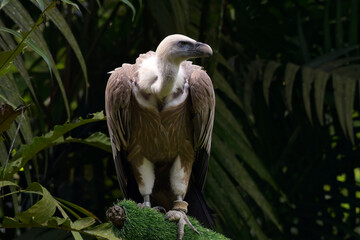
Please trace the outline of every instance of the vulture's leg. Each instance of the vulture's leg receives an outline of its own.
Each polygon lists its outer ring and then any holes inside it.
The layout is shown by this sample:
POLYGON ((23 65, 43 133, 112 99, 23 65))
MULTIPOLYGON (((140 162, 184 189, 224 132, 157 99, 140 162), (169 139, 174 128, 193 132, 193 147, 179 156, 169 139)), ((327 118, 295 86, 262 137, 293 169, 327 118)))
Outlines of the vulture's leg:
POLYGON ((144 203, 143 201, 142 207, 151 207, 150 198, 154 184, 155 178, 154 167, 153 163, 148 160, 148 159, 144 157, 141 161, 132 163, 134 173, 139 189, 140 194, 143 196, 144 203))
POLYGON ((184 235, 184 228, 186 224, 196 233, 199 234, 199 233, 191 223, 188 218, 186 214, 187 213, 187 209, 188 203, 185 201, 183 201, 181 196, 177 196, 177 200, 174 201, 174 205, 172 210, 168 211, 165 216, 165 219, 171 221, 178 221, 178 233, 177 231, 178 236, 178 240, 182 240, 182 239, 184 235))
POLYGON ((178 199, 174 201, 173 209, 166 213, 165 218, 170 221, 178 221, 178 240, 181 240, 184 234, 184 228, 185 224, 188 224, 192 230, 199 234, 199 233, 193 226, 190 222, 186 214, 187 210, 188 203, 182 200, 186 193, 191 173, 191 169, 192 163, 187 165, 186 166, 186 161, 184 162, 181 161, 180 156, 178 156, 175 161, 170 171, 170 182, 172 190, 178 199))

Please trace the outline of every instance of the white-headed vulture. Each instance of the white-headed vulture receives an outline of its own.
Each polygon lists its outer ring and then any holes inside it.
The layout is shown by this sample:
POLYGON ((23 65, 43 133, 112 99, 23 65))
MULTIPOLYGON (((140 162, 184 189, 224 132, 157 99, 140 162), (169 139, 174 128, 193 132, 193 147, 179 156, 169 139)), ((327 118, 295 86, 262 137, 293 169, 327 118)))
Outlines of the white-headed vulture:
POLYGON ((124 64, 112 72, 107 84, 105 100, 107 120, 117 175, 123 196, 141 202, 143 206, 162 206, 167 210, 166 219, 179 221, 179 238, 183 233, 184 225, 188 220, 185 213, 189 210, 189 214, 195 217, 206 226, 213 225, 213 220, 204 200, 201 194, 205 181, 210 153, 212 131, 214 119, 215 99, 214 90, 211 80, 205 71, 200 66, 192 64, 188 59, 211 56, 213 52, 209 45, 196 41, 184 35, 176 34, 167 37, 160 43, 155 52, 150 51, 138 57, 135 64, 124 64))

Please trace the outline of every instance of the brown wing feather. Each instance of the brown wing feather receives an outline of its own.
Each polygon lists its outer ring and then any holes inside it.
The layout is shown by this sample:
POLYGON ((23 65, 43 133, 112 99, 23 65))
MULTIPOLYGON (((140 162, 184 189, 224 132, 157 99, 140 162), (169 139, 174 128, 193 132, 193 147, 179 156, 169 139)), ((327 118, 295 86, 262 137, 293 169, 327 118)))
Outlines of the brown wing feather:
POLYGON ((130 111, 129 107, 130 103, 132 88, 132 79, 133 65, 125 64, 120 68, 118 68, 113 71, 107 83, 105 94, 105 107, 109 132, 117 176, 122 194, 127 198, 126 184, 127 186, 126 163, 126 152, 130 131, 129 121, 130 111))
POLYGON ((211 80, 205 71, 197 69, 193 71, 189 80, 190 92, 194 116, 193 120, 195 139, 194 147, 195 151, 195 159, 192 170, 193 179, 197 187, 202 190, 205 182, 209 159, 210 156, 211 140, 214 119, 215 105, 215 96, 213 86, 211 80))
MULTIPOLYGON (((138 76, 137 75, 137 69, 145 59, 154 55, 156 53, 150 51, 141 55, 136 59, 136 63, 132 65, 128 64, 123 64, 122 67, 115 69, 110 76, 106 87, 105 96, 105 107, 109 132, 117 176, 121 192, 125 198, 132 197, 134 189, 132 185, 136 183, 132 175, 126 175, 131 172, 127 157, 127 149, 131 132, 130 131, 130 118, 131 114, 130 112, 132 88, 132 84, 138 76)), ((138 195, 137 189, 135 194, 138 195)))

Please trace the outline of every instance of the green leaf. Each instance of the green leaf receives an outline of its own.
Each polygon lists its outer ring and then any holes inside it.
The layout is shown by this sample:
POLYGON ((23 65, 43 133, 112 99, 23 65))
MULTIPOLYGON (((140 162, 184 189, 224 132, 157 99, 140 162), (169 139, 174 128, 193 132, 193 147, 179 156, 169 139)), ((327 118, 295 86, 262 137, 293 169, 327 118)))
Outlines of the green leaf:
POLYGON ((69 229, 71 230, 71 234, 72 234, 75 240, 83 240, 83 239, 79 232, 73 231, 74 230, 69 228, 71 228, 72 221, 69 218, 69 217, 62 207, 60 203, 57 202, 57 207, 61 214, 65 219, 69 219, 69 221, 65 221, 63 225, 62 224, 62 228, 69 229))
POLYGON ((217 53, 216 58, 219 64, 223 66, 232 73, 234 73, 234 69, 233 69, 225 58, 221 53, 217 53))
POLYGON ((349 137, 353 144, 354 144, 353 128, 352 123, 352 113, 355 95, 356 80, 349 77, 342 76, 334 73, 332 76, 333 78, 334 96, 335 105, 340 124, 345 136, 349 137))
MULTIPOLYGON (((73 50, 78 60, 82 70, 84 77, 86 85, 86 93, 89 86, 87 71, 85 60, 81 52, 81 50, 69 26, 63 16, 57 8, 54 8, 50 10, 45 12, 46 16, 48 16, 61 32, 66 39, 73 50)), ((51 4, 51 0, 45 0, 46 5, 47 4, 51 4)), ((63 1, 69 4, 70 1, 63 1)), ((80 12, 80 10, 76 4, 75 4, 79 10, 80 12)))
POLYGON ((349 137, 353 145, 355 145, 352 116, 353 116, 353 107, 355 98, 356 80, 352 78, 347 78, 347 80, 345 84, 345 94, 344 99, 345 117, 345 121, 347 130, 347 134, 349 137))
POLYGON ((341 56, 342 56, 351 52, 358 49, 360 47, 357 45, 353 46, 352 46, 345 48, 338 49, 334 51, 332 51, 326 54, 322 55, 308 63, 307 66, 308 66, 312 68, 319 68, 326 71, 330 67, 331 69, 332 62, 341 56))
POLYGON ((43 13, 45 9, 44 2, 43 0, 36 0, 37 4, 38 2, 39 8, 40 8, 43 13))
MULTIPOLYGON (((79 232, 92 236, 98 237, 113 236, 113 228, 106 228, 100 225, 111 225, 110 223, 98 225, 92 229, 84 231, 85 228, 89 227, 94 224, 94 219, 90 218, 82 218, 72 223, 69 218, 61 218, 54 216, 50 217, 47 221, 41 224, 31 221, 29 223, 21 222, 15 218, 11 218, 6 216, 2 223, 2 227, 7 228, 16 228, 35 227, 50 228, 61 229, 67 231, 71 231, 75 239, 83 239, 79 232)), ((110 239, 119 240, 118 238, 105 238, 110 239)))
MULTIPOLYGON (((243 222, 243 217, 245 213, 237 212, 238 205, 234 206, 228 198, 230 198, 228 189, 224 189, 224 182, 218 182, 216 176, 218 171, 224 171, 221 167, 213 174, 211 170, 207 176, 205 188, 204 194, 205 193, 207 198, 207 202, 211 208, 215 211, 219 218, 224 222, 232 223, 227 226, 234 234, 238 232, 245 227, 246 223, 243 222)), ((210 169, 213 169, 212 162, 216 159, 210 158, 210 169)), ((228 178, 228 176, 225 177, 228 178)))
POLYGON ((78 231, 87 227, 91 226, 95 222, 94 218, 90 217, 79 219, 73 224, 67 215, 47 190, 38 183, 35 182, 30 184, 24 192, 31 193, 36 193, 42 195, 42 199, 37 202, 24 212, 17 214, 18 221, 14 219, 10 218, 5 218, 3 224, 4 227, 11 227, 15 228, 22 227, 46 227, 59 228, 72 231, 73 237, 77 240, 81 240, 83 239, 78 231), (52 217, 57 207, 64 217, 63 219, 56 217, 52 217))
POLYGON ((334 92, 334 98, 335 104, 339 119, 340 125, 344 133, 346 134, 345 119, 345 114, 343 106, 344 88, 343 77, 339 75, 333 74, 332 73, 334 92))
POLYGON ((22 53, 23 49, 27 46, 23 43, 19 45, 14 49, 13 50, 0 52, 0 77, 4 76, 9 71, 10 65, 14 60, 16 56, 17 56, 22 53))
POLYGON ((26 227, 26 224, 21 223, 17 220, 14 218, 9 217, 5 216, 3 221, 1 225, 1 227, 6 228, 17 228, 26 227))
POLYGON ((342 59, 335 62, 334 63, 335 67, 334 68, 331 72, 340 75, 356 79, 359 77, 360 73, 360 64, 353 63, 350 61, 359 61, 360 59, 360 57, 356 57, 352 58, 348 57, 350 58, 342 58, 342 59))
POLYGON ((216 70, 215 75, 212 80, 214 85, 215 90, 217 88, 227 95, 228 99, 229 98, 242 109, 243 109, 243 105, 241 101, 238 96, 234 93, 233 89, 228 83, 224 77, 217 71, 216 70))
POLYGON ((70 220, 67 218, 62 218, 54 216, 50 218, 46 224, 46 226, 53 228, 57 228, 59 226, 63 224, 66 225, 70 225, 70 220), (67 222, 69 223, 64 223, 67 222))
POLYGON ((56 142, 63 143, 80 143, 85 144, 102 149, 103 150, 111 153, 112 152, 110 138, 106 135, 100 132, 97 132, 85 139, 73 138, 71 136, 66 138, 64 141, 64 139, 60 139, 59 138, 60 142, 58 141, 56 142))
POLYGON ((327 82, 330 77, 330 73, 321 70, 317 70, 315 71, 314 82, 314 94, 316 111, 318 119, 321 125, 324 125, 323 116, 323 111, 324 99, 326 90, 326 86, 327 82))
MULTIPOLYGON (((262 240, 268 239, 257 222, 255 216, 251 211, 249 207, 243 199, 238 190, 235 186, 231 181, 228 176, 223 169, 217 162, 212 159, 210 162, 210 167, 217 169, 216 174, 211 175, 216 179, 216 181, 219 185, 219 189, 226 189, 226 192, 231 194, 224 193, 220 199, 225 197, 227 199, 221 202, 229 201, 233 207, 228 209, 233 209, 235 208, 237 212, 241 215, 245 222, 254 233, 257 237, 257 238, 262 240)), ((236 219, 233 223, 237 222, 240 220, 235 218, 236 219)))
POLYGON ((93 236, 96 236, 111 240, 122 240, 114 235, 113 226, 111 223, 105 223, 95 226, 95 227, 90 229, 84 230, 84 232, 93 236))
POLYGON ((288 110, 292 112, 292 99, 293 87, 295 79, 296 74, 300 67, 301 66, 296 65, 292 63, 288 63, 286 66, 285 73, 285 97, 288 109, 288 110))
MULTIPOLYGON (((23 145, 22 146, 17 153, 9 163, 6 169, 5 174, 5 179, 7 179, 11 176, 22 167, 39 152, 46 148, 50 147, 58 143, 55 141, 66 133, 70 131, 75 128, 85 124, 93 122, 102 121, 106 119, 102 111, 94 114, 92 118, 86 119, 79 118, 77 122, 73 123, 66 123, 63 125, 56 125, 53 131, 48 132, 46 135, 39 137, 35 137, 32 143, 23 145)), ((4 171, 2 166, 0 169, 1 172, 4 171)))
POLYGON ((248 64, 248 72, 244 75, 243 80, 244 81, 243 94, 244 111, 246 115, 251 122, 255 122, 253 111, 252 112, 253 106, 252 108, 253 90, 254 84, 260 71, 262 70, 263 66, 263 61, 259 60, 255 60, 248 64))
POLYGON ((10 181, 0 181, 0 188, 2 188, 6 186, 15 186, 19 188, 19 186, 17 184, 10 181))
POLYGON ((269 217, 274 224, 281 230, 283 230, 277 218, 274 213, 274 210, 271 205, 265 197, 260 190, 257 185, 236 157, 235 151, 218 138, 217 135, 213 135, 213 150, 214 156, 218 161, 219 164, 223 166, 224 169, 227 169, 228 173, 239 185, 243 189, 251 196, 258 205, 269 217))
POLYGON ((136 10, 132 3, 128 0, 119 0, 128 6, 132 11, 132 15, 133 13, 132 17, 132 21, 134 21, 136 13, 136 10))
POLYGON ((24 212, 18 214, 17 216, 23 223, 27 224, 31 222, 36 222, 34 223, 42 224, 46 223, 55 212, 56 208, 56 201, 47 190, 38 183, 34 182, 30 184, 26 190, 29 191, 38 192, 42 195, 42 199, 40 200, 24 212))
MULTIPOLYGON (((31 48, 34 51, 42 57, 45 62, 46 62, 48 66, 50 71, 51 71, 51 66, 50 61, 46 54, 33 40, 26 38, 24 40, 25 44, 31 48)), ((6 28, 4 27, 0 27, 0 31, 4 31, 9 33, 21 39, 23 39, 23 38, 22 34, 11 29, 6 28)))
POLYGON ((58 201, 58 205, 57 205, 64 218, 68 218, 68 215, 65 213, 67 212, 71 214, 78 219, 82 218, 74 211, 73 210, 62 203, 58 201))
POLYGON ((71 5, 76 8, 80 13, 81 11, 78 5, 69 0, 60 0, 63 2, 67 4, 71 5))
MULTIPOLYGON (((14 58, 14 64, 26 83, 37 105, 38 107, 39 105, 38 100, 27 70, 25 66, 25 64, 22 57, 18 56, 14 58)), ((4 41, 4 44, 1 44, 2 48, 7 51, 15 48, 16 44, 11 35, 4 32, 1 32, 0 34, 4 41)), ((0 27, 5 27, 4 23, 0 20, 0 27)))
POLYGON ((8 2, 12 0, 1 0, 0 3, 0 11, 6 4, 10 3, 8 2))
MULTIPOLYGON (((21 28, 23 32, 27 32, 30 28, 32 32, 33 30, 31 37, 36 44, 41 49, 42 49, 49 60, 50 68, 54 74, 62 95, 65 107, 67 114, 69 120, 70 118, 70 109, 66 93, 61 79, 60 74, 57 68, 54 60, 51 55, 50 51, 44 38, 41 31, 37 27, 42 19, 42 14, 35 23, 27 11, 23 6, 18 0, 13 0, 7 4, 4 8, 5 13, 21 28)), ((46 9, 46 11, 53 8, 57 4, 53 1, 46 9)))
POLYGON ((219 138, 224 140, 237 154, 245 162, 257 173, 259 177, 263 179, 271 185, 274 189, 279 191, 278 187, 271 175, 268 171, 255 153, 250 144, 247 138, 240 125, 233 115, 222 100, 218 96, 216 99, 216 107, 214 127, 214 133, 219 136, 219 138))
POLYGON ((93 218, 99 221, 100 221, 93 213, 75 204, 65 200, 63 199, 57 198, 55 199, 62 203, 71 207, 84 214, 89 217, 93 218))
POLYGON ((81 230, 90 226, 94 224, 95 223, 95 219, 91 217, 87 217, 85 218, 81 218, 77 220, 73 223, 71 223, 71 228, 75 230, 81 230))
POLYGON ((274 73, 278 67, 282 66, 281 65, 280 63, 272 61, 268 62, 265 68, 264 74, 263 85, 263 92, 265 99, 267 105, 269 106, 269 91, 270 87, 273 77, 274 73))
POLYGON ((314 122, 312 122, 311 107, 311 99, 310 94, 312 86, 311 88, 311 86, 314 80, 315 76, 315 71, 312 69, 308 67, 303 67, 302 70, 302 91, 304 104, 306 113, 308 117, 311 124, 314 122))

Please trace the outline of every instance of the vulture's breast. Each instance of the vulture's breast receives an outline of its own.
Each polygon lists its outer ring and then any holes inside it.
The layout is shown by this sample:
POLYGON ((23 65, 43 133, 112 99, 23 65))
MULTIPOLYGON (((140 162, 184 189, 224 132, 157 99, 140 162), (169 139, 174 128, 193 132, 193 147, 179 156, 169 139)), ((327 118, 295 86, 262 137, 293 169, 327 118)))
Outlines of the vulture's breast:
MULTIPOLYGON (((146 157, 148 159, 153 162, 171 162, 182 152, 192 151, 193 135, 193 127, 191 119, 191 101, 189 101, 189 96, 186 92, 186 95, 181 95, 167 103, 161 111, 158 110, 152 107, 147 107, 139 103, 135 96, 132 97, 131 106, 131 129, 129 151, 129 156, 146 157)), ((129 157, 129 161, 133 160, 129 157)))

